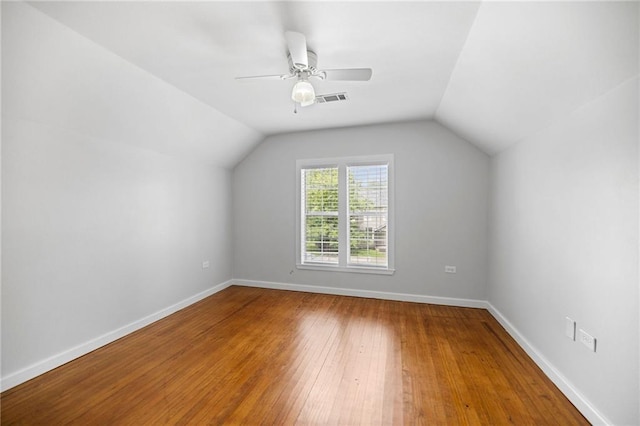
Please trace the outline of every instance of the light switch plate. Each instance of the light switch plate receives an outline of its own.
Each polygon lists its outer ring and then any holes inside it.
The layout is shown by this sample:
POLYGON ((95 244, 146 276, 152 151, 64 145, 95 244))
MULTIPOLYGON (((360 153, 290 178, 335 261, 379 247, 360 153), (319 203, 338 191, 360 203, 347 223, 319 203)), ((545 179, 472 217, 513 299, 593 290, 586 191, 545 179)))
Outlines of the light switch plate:
POLYGON ((576 322, 569 317, 565 317, 565 336, 574 341, 575 341, 576 322))

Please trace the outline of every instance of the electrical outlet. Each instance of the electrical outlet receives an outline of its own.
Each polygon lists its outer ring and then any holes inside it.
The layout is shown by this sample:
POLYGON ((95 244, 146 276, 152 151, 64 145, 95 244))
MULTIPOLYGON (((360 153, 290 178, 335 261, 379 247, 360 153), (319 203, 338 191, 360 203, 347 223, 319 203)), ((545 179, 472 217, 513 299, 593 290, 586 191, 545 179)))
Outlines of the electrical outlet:
POLYGON ((576 322, 570 318, 569 317, 565 317, 565 335, 572 340, 575 341, 575 336, 576 322))
POLYGON ((203 261, 202 264, 202 269, 205 269, 210 267, 210 262, 208 261, 203 261))
POLYGON ((583 330, 581 328, 579 331, 579 341, 593 352, 596 352, 596 338, 592 336, 583 330))
POLYGON ((445 268, 445 273, 451 273, 455 274, 456 272, 456 266, 452 266, 446 265, 445 268))

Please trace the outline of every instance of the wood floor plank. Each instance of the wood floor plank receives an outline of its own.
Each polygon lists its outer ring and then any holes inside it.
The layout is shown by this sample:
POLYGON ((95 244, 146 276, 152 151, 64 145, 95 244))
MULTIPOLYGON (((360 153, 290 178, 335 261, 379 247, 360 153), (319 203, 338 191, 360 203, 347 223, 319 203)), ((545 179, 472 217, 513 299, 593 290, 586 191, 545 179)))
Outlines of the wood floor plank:
POLYGON ((439 425, 488 424, 583 425, 588 423, 486 310, 230 286, 225 290, 67 364, 0 394, 1 424, 123 424, 222 424, 439 425))

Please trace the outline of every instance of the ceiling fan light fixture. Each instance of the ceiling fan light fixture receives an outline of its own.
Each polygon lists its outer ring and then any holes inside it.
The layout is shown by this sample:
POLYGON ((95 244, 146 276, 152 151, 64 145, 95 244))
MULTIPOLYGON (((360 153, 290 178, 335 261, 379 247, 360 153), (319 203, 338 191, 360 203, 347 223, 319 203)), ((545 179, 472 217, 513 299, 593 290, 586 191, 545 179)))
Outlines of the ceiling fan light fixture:
POLYGON ((300 103, 300 106, 303 107, 309 106, 315 103, 316 101, 315 97, 309 101, 304 101, 300 103))
POLYGON ((293 87, 292 93, 291 97, 294 102, 306 105, 310 105, 315 99, 315 91, 311 83, 305 79, 299 79, 293 87))

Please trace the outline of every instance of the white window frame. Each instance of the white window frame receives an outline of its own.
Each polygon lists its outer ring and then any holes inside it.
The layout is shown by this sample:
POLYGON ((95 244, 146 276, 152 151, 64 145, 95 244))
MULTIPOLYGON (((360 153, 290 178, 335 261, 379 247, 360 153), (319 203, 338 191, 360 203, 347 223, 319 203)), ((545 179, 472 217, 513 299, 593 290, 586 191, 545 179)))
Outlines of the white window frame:
POLYGON ((300 269, 392 275, 395 271, 394 260, 395 252, 394 169, 393 154, 376 155, 332 158, 314 159, 300 159, 296 161, 296 221, 295 244, 296 267, 300 269), (387 267, 378 266, 352 265, 348 264, 349 247, 348 234, 349 230, 348 190, 347 167, 356 166, 377 165, 386 164, 388 168, 388 203, 387 226, 387 267), (337 167, 339 187, 338 192, 338 237, 339 253, 337 265, 321 263, 303 263, 302 238, 304 234, 303 208, 302 201, 302 169, 321 167, 333 168, 337 167))

